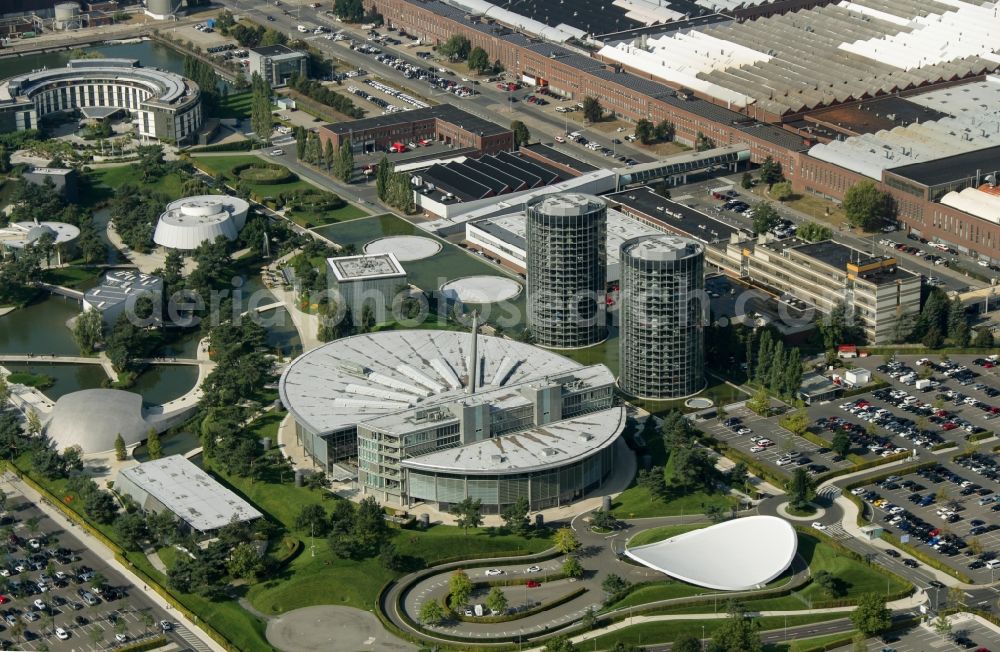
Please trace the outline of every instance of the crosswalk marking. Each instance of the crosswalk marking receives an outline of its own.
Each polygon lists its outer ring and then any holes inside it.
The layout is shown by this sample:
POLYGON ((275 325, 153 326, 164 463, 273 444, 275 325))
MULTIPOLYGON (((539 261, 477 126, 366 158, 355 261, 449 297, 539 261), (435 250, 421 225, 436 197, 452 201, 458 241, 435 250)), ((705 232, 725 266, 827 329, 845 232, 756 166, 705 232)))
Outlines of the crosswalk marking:
POLYGON ((840 524, 831 524, 826 527, 825 533, 829 536, 836 539, 851 539, 850 535, 844 529, 840 524))
POLYGON ((174 631, 197 652, 212 652, 211 648, 183 625, 175 624, 174 627, 174 631))

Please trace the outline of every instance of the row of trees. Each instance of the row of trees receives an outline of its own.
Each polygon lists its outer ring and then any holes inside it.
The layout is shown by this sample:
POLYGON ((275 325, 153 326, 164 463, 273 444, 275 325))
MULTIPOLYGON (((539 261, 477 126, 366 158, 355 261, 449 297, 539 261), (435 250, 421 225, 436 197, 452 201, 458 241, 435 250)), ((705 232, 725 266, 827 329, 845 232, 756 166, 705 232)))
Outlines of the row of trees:
POLYGON ((939 348, 948 344, 959 347, 966 347, 972 345, 979 347, 989 347, 993 345, 993 337, 987 328, 979 328, 974 337, 970 326, 968 313, 960 298, 949 300, 946 293, 940 287, 930 287, 920 313, 903 315, 898 318, 894 331, 894 339, 898 342, 920 343, 929 348, 939 348))
POLYGON ((349 117, 357 119, 364 116, 364 111, 355 105, 351 98, 336 92, 320 82, 303 76, 293 75, 290 79, 288 84, 290 88, 320 103, 331 107, 338 112, 349 117))
POLYGON ((748 371, 753 381, 773 394, 794 400, 802 380, 802 359, 798 347, 786 351, 782 338, 774 338, 770 329, 763 329, 753 358, 755 363, 748 371))
POLYGON ((378 198, 385 203, 407 213, 415 212, 416 208, 409 176, 404 173, 395 172, 392 164, 387 158, 383 156, 376 168, 376 186, 378 198))
POLYGON ((675 135, 675 127, 673 123, 664 119, 655 125, 650 120, 644 119, 640 119, 636 124, 634 134, 637 139, 643 144, 651 144, 655 142, 668 142, 673 140, 675 135))
POLYGON ((269 141, 273 127, 271 95, 271 88, 269 82, 255 71, 251 78, 251 92, 250 119, 251 127, 257 140, 265 144, 269 141))
POLYGON ((203 109, 207 115, 216 115, 220 105, 219 79, 214 67, 198 58, 191 56, 185 56, 183 64, 184 76, 198 84, 203 109))

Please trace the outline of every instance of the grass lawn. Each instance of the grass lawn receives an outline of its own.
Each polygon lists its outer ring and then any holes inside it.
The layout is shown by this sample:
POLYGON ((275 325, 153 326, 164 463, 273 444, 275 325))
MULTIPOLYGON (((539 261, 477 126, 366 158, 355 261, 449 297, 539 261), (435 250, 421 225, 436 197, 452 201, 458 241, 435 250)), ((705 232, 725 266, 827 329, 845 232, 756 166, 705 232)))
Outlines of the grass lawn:
POLYGON ((292 210, 287 212, 287 216, 297 224, 305 228, 309 228, 342 222, 368 216, 369 215, 366 211, 355 205, 348 203, 338 209, 318 213, 306 211, 292 210))
POLYGON ((183 183, 179 174, 167 174, 151 183, 143 183, 136 177, 134 165, 128 164, 120 166, 94 169, 88 174, 90 183, 92 187, 81 202, 89 205, 112 198, 112 191, 126 184, 130 184, 144 187, 165 195, 173 199, 182 196, 181 187, 183 183))
POLYGON ((40 374, 21 372, 12 372, 7 377, 7 382, 13 384, 19 384, 32 387, 38 389, 45 389, 53 385, 54 379, 50 376, 44 374, 40 374))
POLYGON ((43 270, 41 279, 45 282, 70 288, 84 290, 96 286, 102 272, 101 268, 91 267, 63 267, 43 270))
MULTIPOLYGON (((700 514, 705 513, 706 508, 711 505, 716 505, 727 511, 736 505, 736 498, 719 493, 709 494, 701 490, 681 495, 671 495, 664 500, 652 500, 647 490, 634 484, 617 497, 612 503, 612 513, 619 518, 642 518, 646 517, 700 514)), ((650 438, 654 441, 647 441, 654 465, 660 464, 657 457, 662 457, 662 439, 658 436, 650 438)), ((665 479, 669 486, 673 474, 671 463, 668 459, 665 470, 665 479)))
POLYGON ((638 533, 627 541, 627 546, 631 548, 658 542, 687 532, 707 527, 710 523, 698 523, 694 524, 685 524, 661 526, 642 531, 638 533))
MULTIPOLYGON (((262 161, 263 159, 251 154, 217 155, 202 155, 192 157, 192 162, 198 167, 213 175, 223 174, 229 182, 234 184, 238 180, 230 174, 230 170, 237 165, 262 161)), ((312 185, 302 179, 298 179, 289 183, 275 184, 249 184, 250 188, 257 194, 263 197, 271 196, 275 197, 281 193, 305 189, 314 189, 312 185)))
POLYGON ((252 93, 248 92, 232 94, 220 100, 219 107, 216 113, 215 117, 222 119, 248 119, 250 116, 250 108, 252 100, 252 93))
POLYGON ((850 644, 855 632, 843 632, 841 633, 831 634, 810 638, 802 639, 774 644, 769 644, 764 646, 764 652, 802 652, 802 650, 808 650, 822 649, 821 646, 832 644, 843 643, 845 646, 850 644))
MULTIPOLYGON (((909 584, 901 578, 884 574, 868 566, 864 563, 843 554, 822 539, 808 534, 799 533, 798 552, 808 564, 813 575, 824 569, 844 583, 845 594, 839 597, 847 599, 856 598, 865 593, 895 593, 906 589, 909 584)), ((783 610, 807 608, 815 601, 823 601, 834 599, 815 583, 811 583, 787 596, 757 600, 750 602, 752 610, 783 610)))
MULTIPOLYGON (((704 626, 705 635, 711 637, 726 619, 720 619, 663 621, 643 623, 600 636, 596 640, 596 649, 608 649, 619 641, 636 645, 645 645, 655 643, 669 642, 684 634, 692 635, 701 638, 704 626)), ((789 627, 827 621, 842 618, 842 614, 813 614, 799 616, 779 617, 765 617, 757 619, 761 626, 762 631, 781 628, 787 623, 789 627)), ((595 644, 588 641, 584 644, 584 648, 595 644)))

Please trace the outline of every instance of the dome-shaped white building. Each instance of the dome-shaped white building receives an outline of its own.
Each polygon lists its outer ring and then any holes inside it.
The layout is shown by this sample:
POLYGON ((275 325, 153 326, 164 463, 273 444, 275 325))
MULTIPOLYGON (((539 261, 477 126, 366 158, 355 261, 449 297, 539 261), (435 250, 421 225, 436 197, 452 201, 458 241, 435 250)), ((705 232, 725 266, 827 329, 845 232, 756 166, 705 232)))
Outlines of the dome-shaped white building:
POLYGON ((56 449, 61 451, 68 447, 79 445, 84 453, 101 453, 114 450, 116 438, 120 433, 127 447, 134 446, 146 438, 151 425, 145 418, 142 395, 132 392, 110 389, 88 389, 66 394, 57 400, 45 430, 47 436, 54 442, 56 449))
POLYGON ((154 242, 158 245, 172 249, 193 250, 203 243, 213 241, 221 236, 231 241, 237 238, 239 231, 243 228, 249 208, 249 203, 242 199, 226 195, 203 195, 180 199, 168 204, 164 213, 160 216, 154 234, 154 242))

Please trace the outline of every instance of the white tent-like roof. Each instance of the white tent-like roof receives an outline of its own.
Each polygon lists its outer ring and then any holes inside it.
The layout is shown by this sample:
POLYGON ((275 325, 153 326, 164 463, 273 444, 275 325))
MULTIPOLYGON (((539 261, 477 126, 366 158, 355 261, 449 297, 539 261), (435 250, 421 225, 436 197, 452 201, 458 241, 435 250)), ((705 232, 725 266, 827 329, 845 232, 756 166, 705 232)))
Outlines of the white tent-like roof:
POLYGON ((982 191, 976 188, 966 188, 959 192, 948 192, 941 200, 942 204, 955 208, 977 217, 996 223, 1000 223, 1000 196, 982 191))
POLYGON ((743 591, 762 587, 779 576, 791 565, 797 550, 797 534, 790 523, 775 516, 752 516, 727 521, 704 529, 696 530, 658 542, 625 550, 626 555, 644 565, 686 582, 713 589, 729 591, 743 591))

